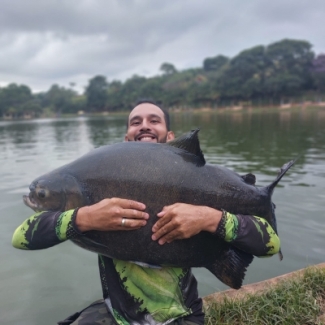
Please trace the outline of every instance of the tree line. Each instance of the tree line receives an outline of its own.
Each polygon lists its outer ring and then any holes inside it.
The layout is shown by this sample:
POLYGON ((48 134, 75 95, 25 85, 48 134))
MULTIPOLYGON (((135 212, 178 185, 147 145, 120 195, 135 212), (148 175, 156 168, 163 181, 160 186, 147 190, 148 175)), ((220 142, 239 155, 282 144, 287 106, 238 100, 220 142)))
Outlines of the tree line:
POLYGON ((193 108, 208 107, 217 108, 221 106, 243 104, 250 105, 276 105, 293 98, 321 98, 325 93, 325 54, 316 55, 312 50, 312 46, 308 41, 285 39, 266 46, 260 45, 244 50, 232 58, 220 54, 213 57, 205 58, 201 67, 178 71, 172 63, 163 63, 160 67, 160 74, 151 78, 135 75, 123 82, 118 80, 108 81, 106 76, 98 75, 90 79, 83 94, 79 94, 73 89, 74 83, 68 88, 52 85, 48 91, 34 94, 28 86, 13 84, 0 88, 0 116, 22 117, 27 115, 34 116, 69 114, 74 114, 81 110, 87 113, 124 111, 129 109, 141 98, 153 99, 165 107, 170 108, 189 107, 193 108))

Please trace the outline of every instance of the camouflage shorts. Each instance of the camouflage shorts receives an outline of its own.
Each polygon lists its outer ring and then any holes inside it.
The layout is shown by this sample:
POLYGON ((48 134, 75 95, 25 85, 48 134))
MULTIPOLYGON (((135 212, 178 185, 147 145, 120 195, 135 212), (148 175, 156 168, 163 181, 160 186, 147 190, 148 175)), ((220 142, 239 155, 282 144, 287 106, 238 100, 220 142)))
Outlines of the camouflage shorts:
POLYGON ((101 324, 108 325, 116 325, 116 323, 111 315, 107 310, 106 306, 103 299, 102 299, 93 303, 89 306, 80 312, 74 314, 62 321, 58 322, 58 325, 103 325, 101 324))
MULTIPOLYGON (((74 314, 62 321, 58 322, 58 325, 104 325, 117 325, 114 319, 111 315, 107 310, 104 300, 100 299, 89 306, 80 312, 74 314)), ((197 325, 190 321, 185 320, 182 318, 173 321, 168 325, 197 325)))

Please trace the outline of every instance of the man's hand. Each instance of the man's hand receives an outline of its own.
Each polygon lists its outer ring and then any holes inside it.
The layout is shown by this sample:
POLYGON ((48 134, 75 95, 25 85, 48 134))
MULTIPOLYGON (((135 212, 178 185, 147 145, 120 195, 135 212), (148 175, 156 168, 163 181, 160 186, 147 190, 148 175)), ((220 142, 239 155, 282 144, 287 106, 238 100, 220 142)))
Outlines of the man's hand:
POLYGON ((222 212, 221 211, 204 206, 198 206, 180 203, 177 203, 169 206, 165 206, 161 212, 157 215, 160 219, 155 224, 151 230, 155 233, 151 236, 153 240, 158 240, 158 243, 162 245, 167 242, 168 243, 172 242, 173 240, 189 238, 197 234, 202 231, 215 232, 218 226, 222 216, 222 212))
POLYGON ((149 215, 143 211, 146 207, 143 203, 130 200, 117 198, 113 198, 109 199, 105 199, 93 205, 80 208, 77 213, 76 220, 76 224, 80 232, 84 232, 92 230, 104 231, 123 230, 134 230, 146 225, 149 215))

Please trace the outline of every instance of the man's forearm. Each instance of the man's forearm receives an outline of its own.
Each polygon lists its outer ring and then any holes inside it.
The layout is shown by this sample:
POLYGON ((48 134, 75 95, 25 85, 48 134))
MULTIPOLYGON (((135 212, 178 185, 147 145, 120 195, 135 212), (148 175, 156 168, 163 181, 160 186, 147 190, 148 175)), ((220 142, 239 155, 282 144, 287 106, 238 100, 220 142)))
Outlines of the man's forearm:
POLYGON ((74 210, 70 210, 65 212, 52 212, 48 211, 35 214, 23 222, 14 232, 12 240, 12 245, 16 248, 30 250, 47 248, 58 244, 72 237, 77 232, 73 229, 72 220, 74 210))
POLYGON ((280 248, 280 239, 268 222, 264 219, 259 217, 248 215, 240 215, 242 214, 235 215, 225 212, 216 231, 216 235, 222 238, 236 247, 248 253, 250 253, 256 256, 270 256, 279 252, 280 248))

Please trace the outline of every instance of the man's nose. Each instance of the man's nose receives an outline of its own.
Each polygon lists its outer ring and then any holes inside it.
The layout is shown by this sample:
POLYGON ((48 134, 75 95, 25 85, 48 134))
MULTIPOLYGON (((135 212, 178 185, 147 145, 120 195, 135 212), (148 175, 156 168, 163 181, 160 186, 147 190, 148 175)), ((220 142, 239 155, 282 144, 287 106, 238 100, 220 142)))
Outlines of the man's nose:
POLYGON ((149 121, 145 120, 143 120, 141 128, 141 130, 149 130, 150 128, 150 126, 149 121))

